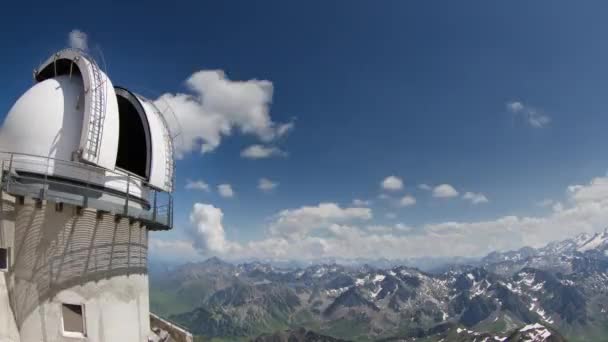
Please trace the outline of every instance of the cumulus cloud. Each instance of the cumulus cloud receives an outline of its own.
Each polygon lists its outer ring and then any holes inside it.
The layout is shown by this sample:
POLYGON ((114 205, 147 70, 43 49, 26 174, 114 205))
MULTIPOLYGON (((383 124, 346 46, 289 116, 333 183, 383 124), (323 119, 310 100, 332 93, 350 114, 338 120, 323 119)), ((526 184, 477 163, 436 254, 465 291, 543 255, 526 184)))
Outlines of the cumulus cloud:
POLYGON ((325 227, 332 223, 339 223, 348 222, 354 220, 368 220, 372 218, 372 212, 370 208, 356 207, 343 208, 335 203, 321 203, 316 206, 305 206, 300 208, 283 210, 277 214, 274 221, 270 226, 270 231, 273 235, 277 235, 298 238, 303 236, 314 230, 325 227))
POLYGON ((229 136, 235 131, 255 136, 265 142, 273 141, 287 134, 294 126, 293 122, 283 123, 277 123, 272 120, 270 114, 270 106, 273 95, 273 85, 270 81, 253 79, 246 81, 234 81, 227 78, 222 70, 202 70, 195 73, 188 78, 186 82, 189 92, 172 94, 168 93, 161 95, 155 102, 161 109, 170 106, 175 114, 180 124, 181 138, 177 143, 176 150, 179 156, 191 151, 198 150, 203 153, 212 151, 219 146, 223 137, 229 136))
POLYGON ((190 215, 190 222, 192 225, 192 234, 194 238, 194 245, 204 254, 222 254, 234 252, 239 249, 238 243, 229 242, 226 238, 224 228, 222 222, 223 218, 223 214, 222 210, 209 204, 195 203, 190 215))
POLYGON ((489 201, 486 196, 482 193, 466 192, 463 196, 462 195, 463 199, 468 200, 473 204, 480 204, 489 202, 489 201))
POLYGON ((193 180, 187 179, 185 187, 185 189, 190 190, 196 190, 208 192, 210 191, 210 189, 209 185, 205 182, 201 180, 193 180))
POLYGON ((556 212, 560 212, 563 211, 563 207, 564 208, 562 203, 561 202, 557 202, 553 204, 552 209, 552 210, 556 212))
POLYGON ((608 198, 608 177, 599 177, 592 180, 590 184, 586 185, 573 185, 569 186, 567 190, 569 195, 571 199, 578 203, 595 202, 608 198))
POLYGON ((394 226, 395 230, 403 232, 410 232, 413 228, 412 226, 406 225, 402 223, 398 223, 394 226))
POLYGON ((539 110, 535 108, 518 101, 507 102, 506 106, 509 111, 514 114, 522 116, 525 121, 531 126, 535 128, 541 128, 546 126, 551 122, 551 118, 539 110))
POLYGON ((392 220, 392 219, 396 219, 397 217, 397 215, 396 214, 392 212, 389 212, 385 214, 385 218, 392 220))
POLYGON ((535 204, 541 207, 548 207, 554 204, 554 201, 551 199, 544 199, 540 201, 535 204))
POLYGON ((74 29, 69 33, 68 38, 68 43, 71 48, 80 49, 85 51, 88 50, 88 37, 86 33, 80 30, 76 29, 74 29))
POLYGON ((448 184, 442 184, 435 187, 432 192, 433 197, 440 198, 450 198, 458 196, 458 192, 452 185, 448 184))
POLYGON ((193 245, 193 240, 170 240, 155 238, 150 238, 148 244, 150 256, 152 255, 171 260, 184 261, 190 261, 200 259, 201 254, 201 250, 193 245))
POLYGON ((402 223, 398 223, 394 225, 371 225, 367 226, 367 231, 373 233, 385 234, 394 233, 401 233, 410 232, 413 228, 402 223))
POLYGON ((411 206, 416 204, 416 200, 413 196, 409 195, 406 195, 399 200, 399 206, 404 207, 406 207, 411 206))
POLYGON ((432 187, 430 185, 423 183, 421 184, 419 184, 418 187, 419 189, 428 191, 432 190, 432 187))
POLYGON ((265 192, 269 192, 276 188, 279 184, 276 182, 274 182, 266 178, 260 178, 258 182, 258 189, 265 192))
POLYGON ((222 184, 218 185, 218 192, 220 195, 221 196, 225 198, 230 198, 234 197, 234 193, 235 194, 231 185, 229 184, 222 184))
POLYGON ((372 226, 367 226, 367 231, 374 233, 378 233, 383 234, 392 233, 394 229, 395 228, 391 226, 377 225, 370 225, 372 226))
POLYGON ((381 186, 384 190, 395 191, 397 191, 403 189, 403 183, 402 179, 396 176, 388 176, 382 181, 381 186))
POLYGON ((360 207, 367 207, 371 205, 371 201, 369 200, 364 200, 356 198, 357 199, 353 199, 352 204, 353 206, 360 207))
POLYGON ((270 219, 268 233, 256 240, 240 243, 228 240, 222 223, 223 215, 221 210, 210 205, 196 204, 190 215, 195 248, 201 253, 207 255, 217 255, 229 259, 258 258, 311 260, 330 257, 347 258, 383 258, 396 259, 425 256, 480 256, 495 250, 509 250, 526 246, 539 247, 550 241, 568 238, 582 232, 590 233, 602 230, 608 221, 608 194, 605 188, 608 184, 608 177, 599 177, 586 184, 569 186, 565 192, 567 199, 563 202, 553 202, 553 210, 542 216, 522 216, 508 215, 481 221, 448 221, 412 227, 403 224, 381 225, 370 223, 373 211, 369 208, 341 207, 334 203, 325 203, 280 211, 270 219))
POLYGON ((246 148, 241 151, 241 157, 249 159, 259 159, 268 158, 276 156, 287 156, 287 153, 276 147, 272 146, 267 146, 256 144, 250 146, 246 148))

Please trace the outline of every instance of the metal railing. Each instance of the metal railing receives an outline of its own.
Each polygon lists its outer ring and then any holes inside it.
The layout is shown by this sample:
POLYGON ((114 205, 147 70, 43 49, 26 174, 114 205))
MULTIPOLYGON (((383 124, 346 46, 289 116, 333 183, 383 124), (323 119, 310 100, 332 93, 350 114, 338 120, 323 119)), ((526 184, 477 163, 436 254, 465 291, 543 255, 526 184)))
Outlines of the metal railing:
POLYGON ((85 208, 93 208, 119 216, 141 221, 147 225, 150 230, 167 230, 172 228, 173 222, 173 199, 171 193, 156 189, 150 185, 142 178, 126 171, 118 170, 114 171, 83 163, 27 154, 0 151, 1 185, 2 190, 12 195, 28 197, 43 200, 48 200, 58 203, 66 203, 85 208))

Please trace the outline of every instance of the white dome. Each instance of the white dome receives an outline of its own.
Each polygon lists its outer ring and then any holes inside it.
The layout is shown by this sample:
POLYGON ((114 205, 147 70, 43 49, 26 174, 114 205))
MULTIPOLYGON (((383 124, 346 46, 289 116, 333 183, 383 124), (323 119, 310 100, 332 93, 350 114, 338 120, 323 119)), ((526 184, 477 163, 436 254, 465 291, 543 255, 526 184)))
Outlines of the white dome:
POLYGON ((0 158, 7 177, 2 190, 14 195, 54 200, 58 202, 93 208, 151 222, 154 229, 170 229, 172 225, 173 155, 172 137, 162 113, 151 102, 120 87, 115 88, 110 80, 94 61, 77 50, 69 49, 53 54, 34 74, 37 83, 25 92, 9 111, 0 130, 0 158), (163 192, 168 193, 164 200, 158 194, 163 192))
POLYGON ((72 155, 79 147, 84 110, 83 82, 80 77, 71 77, 66 75, 48 79, 36 84, 20 97, 8 113, 0 132, 0 151, 30 154, 38 156, 45 156, 68 161, 72 159, 72 155))

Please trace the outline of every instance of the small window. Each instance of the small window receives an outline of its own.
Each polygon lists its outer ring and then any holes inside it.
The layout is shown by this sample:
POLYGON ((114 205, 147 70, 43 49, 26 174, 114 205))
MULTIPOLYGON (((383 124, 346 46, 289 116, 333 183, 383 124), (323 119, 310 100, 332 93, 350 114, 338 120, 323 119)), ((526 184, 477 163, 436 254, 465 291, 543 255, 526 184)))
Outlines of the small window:
POLYGON ((84 313, 84 306, 76 304, 62 304, 62 311, 63 329, 65 334, 71 336, 86 336, 85 328, 84 313))
POLYGON ((0 248, 0 271, 7 271, 8 269, 8 249, 6 248, 0 248))

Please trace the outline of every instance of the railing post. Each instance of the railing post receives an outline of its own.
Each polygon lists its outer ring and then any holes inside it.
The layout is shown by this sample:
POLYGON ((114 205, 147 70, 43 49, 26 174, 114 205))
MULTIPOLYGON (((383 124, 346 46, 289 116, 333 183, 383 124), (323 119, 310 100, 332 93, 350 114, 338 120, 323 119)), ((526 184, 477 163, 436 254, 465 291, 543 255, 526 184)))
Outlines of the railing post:
POLYGON ((157 212, 157 193, 159 193, 155 190, 154 189, 154 194, 153 209, 153 213, 152 218, 154 222, 156 222, 157 212))
POLYGON ((49 163, 50 157, 47 157, 46 160, 46 164, 44 174, 44 182, 40 192, 40 199, 41 201, 45 199, 46 197, 46 190, 48 177, 48 173, 49 163))
POLYGON ((128 215, 129 195, 130 195, 130 176, 131 175, 127 174, 127 179, 126 196, 124 208, 123 214, 126 216, 128 215))
POLYGON ((92 181, 91 178, 91 171, 89 170, 87 170, 87 180, 86 185, 85 192, 83 196, 83 206, 84 208, 88 208, 88 199, 90 192, 90 185, 92 181))
POLYGON ((4 169, 5 167, 5 159, 2 159, 2 163, 1 167, 2 173, 1 178, 2 176, 1 183, 3 186, 5 183, 5 181, 6 173, 4 169))
POLYGON ((6 191, 9 191, 10 183, 12 175, 11 174, 12 170, 13 158, 14 154, 10 152, 10 156, 8 169, 6 175, 7 179, 6 180, 6 191))
POLYGON ((167 225, 171 228, 173 227, 173 197, 171 193, 169 193, 169 213, 167 225))
POLYGON ((10 173, 12 169, 13 159, 14 154, 12 153, 10 154, 9 167, 8 172, 10 173))

